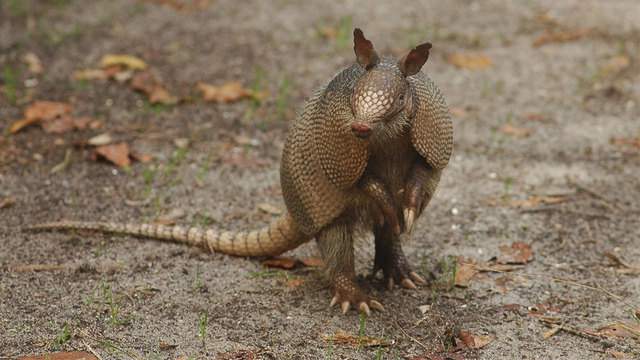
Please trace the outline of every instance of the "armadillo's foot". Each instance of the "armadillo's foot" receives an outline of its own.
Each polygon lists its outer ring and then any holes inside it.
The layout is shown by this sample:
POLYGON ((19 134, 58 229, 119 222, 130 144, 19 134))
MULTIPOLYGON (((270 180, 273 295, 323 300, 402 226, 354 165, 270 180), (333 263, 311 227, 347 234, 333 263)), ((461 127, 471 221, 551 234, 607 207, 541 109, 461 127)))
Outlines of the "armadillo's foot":
POLYGON ((339 304, 343 314, 346 314, 352 306, 358 311, 369 316, 372 310, 384 311, 383 305, 379 302, 372 299, 362 291, 352 278, 345 275, 340 274, 335 277, 333 281, 334 295, 330 303, 330 308, 338 304, 339 304))
POLYGON ((416 289, 418 285, 426 285, 427 281, 413 270, 409 264, 403 252, 399 242, 396 242, 388 247, 387 251, 376 251, 373 274, 374 276, 381 268, 384 276, 384 281, 388 290, 392 290, 396 284, 408 289, 416 289))

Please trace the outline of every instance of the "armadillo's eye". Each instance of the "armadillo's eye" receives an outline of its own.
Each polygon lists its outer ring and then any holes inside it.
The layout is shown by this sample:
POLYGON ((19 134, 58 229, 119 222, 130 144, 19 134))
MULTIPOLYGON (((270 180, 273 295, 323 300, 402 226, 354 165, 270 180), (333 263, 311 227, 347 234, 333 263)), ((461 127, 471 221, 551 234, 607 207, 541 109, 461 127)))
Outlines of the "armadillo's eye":
POLYGON ((399 98, 399 102, 401 103, 403 102, 405 98, 405 94, 403 93, 401 94, 400 94, 399 98))

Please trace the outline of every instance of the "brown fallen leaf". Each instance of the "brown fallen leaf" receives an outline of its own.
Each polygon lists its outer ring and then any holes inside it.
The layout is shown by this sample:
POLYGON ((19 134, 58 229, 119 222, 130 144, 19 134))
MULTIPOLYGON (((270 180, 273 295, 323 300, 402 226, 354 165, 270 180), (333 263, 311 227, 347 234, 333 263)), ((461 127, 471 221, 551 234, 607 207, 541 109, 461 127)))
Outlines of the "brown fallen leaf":
POLYGON ((447 61, 451 64, 457 67, 462 69, 475 70, 483 70, 492 66, 492 62, 490 58, 483 54, 477 53, 453 53, 448 56, 447 61))
POLYGON ((18 358, 18 360, 99 360, 96 356, 90 353, 86 352, 57 352, 55 353, 49 353, 41 355, 30 356, 26 356, 18 358))
POLYGON ((31 118, 33 119, 24 118, 16 121, 12 123, 13 124, 9 127, 9 131, 12 135, 18 132, 24 128, 28 126, 39 122, 40 120, 36 118, 36 119, 31 118))
POLYGON ((167 341, 160 340, 159 343, 159 348, 161 351, 165 351, 177 348, 179 346, 176 344, 172 344, 165 342, 167 341))
POLYGON ((265 96, 264 93, 255 93, 248 89, 244 88, 240 82, 232 81, 219 86, 215 86, 201 82, 197 84, 197 88, 202 94, 203 100, 208 101, 226 103, 235 102, 247 98, 252 98, 260 100, 265 96))
POLYGON ((0 200, 0 209, 8 208, 9 207, 13 206, 16 202, 14 198, 9 197, 0 200))
POLYGON ((130 154, 131 157, 136 160, 142 163, 148 163, 152 161, 153 160, 153 156, 149 154, 140 153, 136 151, 132 151, 130 154))
POLYGON ((497 258, 496 262, 502 264, 525 264, 529 262, 534 259, 534 254, 531 248, 528 244, 521 242, 514 242, 510 246, 506 245, 502 245, 499 247, 501 254, 497 258))
POLYGON ((96 147, 95 152, 102 157, 116 165, 120 167, 127 167, 131 164, 129 148, 128 144, 124 142, 116 143, 117 144, 104 145, 96 147))
POLYGON ((147 64, 142 60, 136 56, 116 54, 110 54, 103 56, 100 62, 100 66, 103 68, 107 68, 115 66, 123 66, 129 69, 134 70, 144 70, 147 68, 147 64))
POLYGON ((263 261, 262 264, 263 266, 273 268, 279 268, 288 270, 293 269, 296 265, 297 261, 295 259, 286 257, 275 257, 277 258, 268 259, 263 261))
POLYGON ((139 91, 147 95, 150 103, 153 104, 158 104, 173 105, 178 102, 178 98, 170 94, 150 72, 146 71, 135 74, 131 80, 131 87, 135 90, 139 91))
POLYGON ((300 261, 304 266, 309 267, 322 267, 324 266, 324 262, 320 258, 314 257, 306 257, 308 258, 304 258, 300 259, 300 261))
POLYGON ((479 272, 474 263, 466 262, 459 257, 455 273, 455 277, 454 282, 455 286, 462 287, 468 287, 471 280, 475 275, 479 272))
POLYGON ((493 338, 489 336, 478 335, 474 335, 466 330, 461 330, 459 334, 459 338, 466 347, 472 349, 479 349, 484 347, 493 341, 493 338))
POLYGON ((610 143, 614 145, 624 147, 622 146, 627 146, 632 147, 638 149, 640 149, 640 135, 639 137, 631 138, 615 138, 615 137, 610 139, 610 143))
POLYGON ((43 67, 41 62, 37 55, 33 53, 26 53, 23 57, 23 61, 26 63, 29 70, 32 74, 41 74, 43 71, 43 67))
POLYGON ((620 322, 614 322, 606 325, 597 329, 597 334, 607 337, 614 337, 629 338, 640 339, 640 324, 632 324, 620 322))
MULTIPOLYGON (((24 118, 13 123, 9 129, 10 133, 14 134, 26 127, 33 124, 47 122, 69 115, 72 109, 71 105, 65 103, 49 101, 35 101, 24 110, 24 118)), ((68 120, 64 120, 62 124, 57 124, 58 128, 64 128, 68 122, 68 120)), ((55 125, 53 127, 55 130, 55 125)))
POLYGON ((379 346, 388 346, 389 342, 384 339, 371 337, 367 336, 363 336, 351 335, 340 329, 337 329, 334 335, 322 335, 321 337, 324 341, 329 342, 336 344, 356 346, 370 347, 379 346))
POLYGON ((75 128, 74 119, 69 115, 64 115, 50 121, 46 121, 41 123, 42 129, 47 133, 51 133, 60 134, 65 133, 75 128))
POLYGON ((525 138, 530 136, 532 132, 532 130, 528 128, 516 127, 512 125, 508 124, 504 124, 500 129, 501 132, 507 135, 508 135, 519 138, 525 138))
POLYGON ((564 43, 578 40, 590 34, 592 29, 573 29, 575 30, 555 31, 546 31, 535 39, 533 43, 533 47, 539 47, 551 43, 564 43))
POLYGON ((291 279, 287 280, 286 284, 288 288, 293 289, 300 287, 304 282, 304 279, 302 278, 293 278, 295 279, 291 279))

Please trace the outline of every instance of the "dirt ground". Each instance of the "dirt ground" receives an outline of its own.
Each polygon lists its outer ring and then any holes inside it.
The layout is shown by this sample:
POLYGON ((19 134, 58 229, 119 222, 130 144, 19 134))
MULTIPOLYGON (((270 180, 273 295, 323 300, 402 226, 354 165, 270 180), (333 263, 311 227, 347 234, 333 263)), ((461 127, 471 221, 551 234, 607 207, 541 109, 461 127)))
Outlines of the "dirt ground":
MULTIPOLYGON (((0 10, 0 176, 0 358, 91 348, 104 359, 583 359, 640 358, 640 18, 638 0, 480 1, 361 2, 357 1, 133 1, 44 1, 2 0, 0 10), (301 267, 288 271, 265 268, 261 259, 236 258, 161 242, 83 232, 33 233, 20 231, 23 226, 58 219, 153 221, 171 215, 178 223, 238 229, 263 225, 273 217, 265 203, 283 210, 277 169, 287 125, 308 95, 354 59, 350 34, 354 25, 362 28, 381 53, 400 55, 423 40, 435 44, 425 69, 445 93, 454 118, 455 150, 436 195, 405 249, 411 262, 434 282, 417 290, 384 290, 381 281, 362 281, 387 310, 365 320, 328 308, 330 291, 317 268, 301 267), (105 54, 127 54, 141 57, 171 93, 186 100, 174 106, 151 105, 145 96, 114 80, 73 80, 73 71, 96 68, 105 54), (9 135, 8 128, 35 99, 72 103, 74 114, 99 120, 103 127, 52 134, 35 125, 9 135), (507 272, 480 272, 466 286, 454 286, 457 257, 491 265, 512 242, 530 244, 534 259, 507 272), (105 132, 154 160, 135 163, 127 170, 91 158, 92 148, 83 142, 105 132), (267 97, 230 103, 204 103, 194 88, 199 81, 219 85, 235 80, 267 97), (376 347, 325 340, 338 331, 382 339, 388 346, 376 347), (32 74, 22 58, 33 52, 42 62, 42 74, 32 74), (463 347, 464 333, 492 342, 479 349, 463 347), (25 271, 25 265, 61 265, 41 271, 25 271), (52 173, 69 149, 69 163, 52 173), (471 56, 454 65, 459 54, 471 56)), ((370 269, 371 245, 363 242, 359 266, 365 276, 370 269)), ((317 256, 314 244, 306 244, 287 256, 317 256)))

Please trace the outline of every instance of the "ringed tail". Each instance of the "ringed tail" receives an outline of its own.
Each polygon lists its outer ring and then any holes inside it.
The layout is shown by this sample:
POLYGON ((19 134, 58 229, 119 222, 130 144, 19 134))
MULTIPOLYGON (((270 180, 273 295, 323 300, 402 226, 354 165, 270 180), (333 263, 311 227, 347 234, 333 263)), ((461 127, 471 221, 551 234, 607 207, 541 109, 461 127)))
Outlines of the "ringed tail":
POLYGON ((109 222, 64 221, 45 223, 27 227, 26 230, 91 230, 106 233, 133 235, 155 239, 171 241, 188 245, 202 247, 211 251, 238 256, 273 256, 295 248, 308 240, 308 237, 298 230, 293 220, 289 214, 285 214, 268 225, 258 230, 242 231, 222 231, 215 229, 205 229, 197 227, 171 226, 156 224, 119 223, 109 222))

